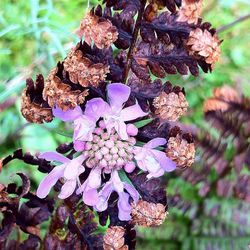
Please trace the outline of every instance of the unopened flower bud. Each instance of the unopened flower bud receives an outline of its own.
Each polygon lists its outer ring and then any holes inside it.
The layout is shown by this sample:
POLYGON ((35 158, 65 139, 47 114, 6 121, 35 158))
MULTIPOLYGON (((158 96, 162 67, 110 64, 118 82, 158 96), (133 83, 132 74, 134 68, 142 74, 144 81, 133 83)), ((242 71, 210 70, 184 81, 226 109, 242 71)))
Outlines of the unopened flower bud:
POLYGON ((136 166, 134 162, 130 162, 126 164, 124 168, 127 173, 132 173, 134 170, 136 166))
POLYGON ((136 136, 138 133, 138 129, 135 125, 131 124, 128 124, 127 127, 127 131, 128 135, 132 136, 136 136))

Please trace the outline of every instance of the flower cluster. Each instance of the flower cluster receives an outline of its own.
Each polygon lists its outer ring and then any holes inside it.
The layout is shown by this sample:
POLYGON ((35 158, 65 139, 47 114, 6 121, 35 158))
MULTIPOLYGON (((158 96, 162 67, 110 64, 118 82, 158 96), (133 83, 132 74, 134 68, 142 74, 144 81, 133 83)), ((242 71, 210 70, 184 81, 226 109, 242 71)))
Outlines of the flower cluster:
POLYGON ((72 110, 64 111, 57 107, 53 109, 54 116, 59 118, 63 121, 73 123, 74 129, 73 141, 75 150, 78 152, 79 156, 71 160, 62 155, 52 152, 47 152, 40 155, 40 157, 50 161, 56 161, 62 164, 57 166, 41 181, 36 194, 41 198, 46 197, 50 190, 61 177, 65 180, 58 198, 65 199, 75 192, 82 195, 84 203, 90 206, 93 206, 95 210, 101 212, 107 209, 110 196, 115 191, 118 195, 119 220, 131 220, 131 201, 138 202, 140 195, 133 185, 133 184, 121 178, 128 173, 132 173, 137 166, 143 171, 148 173, 147 178, 156 178, 161 176, 166 172, 172 171, 176 168, 176 164, 170 159, 158 148, 165 145, 167 141, 163 138, 155 138, 143 145, 138 145, 136 138, 138 131, 135 125, 129 122, 148 115, 141 108, 137 101, 132 106, 124 107, 130 96, 130 87, 120 83, 114 83, 107 86, 107 102, 101 98, 93 98, 86 103, 84 113, 79 105, 72 110), (88 176, 82 184, 80 176, 87 168, 91 169, 88 176), (102 181, 102 175, 109 175, 109 180, 105 182, 102 181))

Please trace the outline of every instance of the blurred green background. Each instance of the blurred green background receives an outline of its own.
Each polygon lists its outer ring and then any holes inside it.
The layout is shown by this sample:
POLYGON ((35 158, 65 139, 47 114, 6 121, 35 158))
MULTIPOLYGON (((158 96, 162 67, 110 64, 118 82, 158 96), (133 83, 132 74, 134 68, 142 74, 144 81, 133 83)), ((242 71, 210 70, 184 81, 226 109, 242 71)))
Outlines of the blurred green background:
MULTIPOLYGON (((46 76, 55 65, 58 60, 62 60, 70 48, 78 41, 74 33, 87 10, 87 1, 70 0, 42 0, 0 0, 0 157, 10 154, 14 150, 21 147, 26 151, 36 152, 47 150, 54 150, 59 143, 68 142, 68 138, 64 136, 64 127, 56 120, 49 124, 40 125, 28 124, 22 117, 20 113, 20 96, 27 77, 35 77, 37 73, 42 73, 46 76)), ((250 0, 207 0, 204 4, 203 18, 221 31, 218 36, 225 41, 221 45, 222 55, 212 74, 200 74, 199 78, 175 76, 168 77, 172 83, 184 86, 190 106, 188 115, 182 119, 183 123, 195 125, 202 128, 208 128, 208 124, 204 120, 202 106, 205 99, 212 95, 213 88, 226 84, 235 86, 246 95, 250 97, 250 18, 229 27, 222 28, 243 16, 250 14, 250 0)), ((138 249, 180 249, 178 243, 172 243, 173 239, 179 242, 187 242, 192 232, 186 232, 187 215, 183 216, 177 208, 170 208, 170 218, 160 229, 142 230, 138 233, 140 239, 138 249), (170 219, 173 213, 175 219, 170 219)), ((13 178, 13 173, 20 170, 26 172, 32 177, 34 186, 43 177, 35 169, 20 162, 15 161, 0 173, 0 183, 7 183, 13 178)), ((174 193, 176 187, 183 185, 182 193, 188 200, 197 199, 197 192, 198 188, 186 183, 184 185, 181 180, 173 179, 169 192, 174 193)), ((225 211, 232 210, 235 203, 231 201, 225 200, 225 211)), ((90 7, 96 5, 98 1, 90 1, 90 7)), ((185 243, 187 249, 191 249, 190 243, 185 243)), ((203 250, 199 246, 192 249, 203 250)), ((216 197, 211 202, 216 201, 216 197)))

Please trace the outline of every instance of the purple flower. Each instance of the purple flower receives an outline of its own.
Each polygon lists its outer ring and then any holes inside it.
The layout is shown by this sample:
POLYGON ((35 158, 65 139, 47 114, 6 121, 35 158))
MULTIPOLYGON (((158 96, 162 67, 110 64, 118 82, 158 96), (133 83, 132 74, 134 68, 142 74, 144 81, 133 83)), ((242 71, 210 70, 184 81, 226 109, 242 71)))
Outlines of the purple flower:
POLYGON ((84 114, 79 106, 78 105, 75 109, 66 111, 62 111, 62 110, 58 108, 54 108, 53 111, 54 116, 59 118, 63 121, 73 121, 74 123, 74 134, 73 138, 74 144, 80 141, 90 141, 94 138, 92 134, 96 126, 96 123, 102 115, 107 109, 108 108, 108 104, 100 98, 94 98, 86 103, 86 106, 84 114))
POLYGON ((150 173, 146 176, 149 178, 156 177, 154 178, 159 177, 163 175, 165 171, 170 172, 176 169, 176 165, 172 160, 167 157, 165 153, 153 148, 156 148, 165 144, 166 144, 166 140, 163 138, 157 138, 153 139, 147 143, 142 147, 135 147, 135 157, 134 157, 137 162, 138 167, 144 171, 148 171, 150 173))
POLYGON ((113 191, 117 192, 119 197, 118 200, 118 215, 119 219, 123 221, 127 221, 131 219, 131 206, 129 202, 129 197, 133 197, 132 198, 136 203, 139 199, 139 195, 135 188, 129 184, 121 181, 117 171, 113 171, 111 175, 111 179, 107 182, 99 193, 98 202, 95 206, 95 210, 100 211, 98 212, 104 211, 107 209, 108 205, 108 201, 113 191))
POLYGON ((98 194, 97 190, 101 185, 101 169, 102 168, 96 167, 92 169, 88 177, 82 185, 77 189, 76 193, 78 194, 82 193, 84 203, 90 206, 93 206, 97 204, 98 200, 98 194))
POLYGON ((104 120, 108 133, 110 133, 113 127, 116 130, 122 140, 127 140, 129 135, 136 135, 138 131, 136 127, 132 124, 125 125, 125 122, 137 119, 138 118, 147 115, 140 107, 137 103, 129 107, 123 109, 124 103, 128 100, 131 91, 129 87, 123 84, 119 83, 108 84, 107 92, 109 104, 100 98, 95 98, 87 102, 84 114, 78 105, 75 109, 64 112, 58 108, 53 109, 54 116, 59 118, 64 121, 74 121, 74 136, 73 138, 74 142, 81 141, 92 141, 93 137, 92 133, 96 127, 96 122, 102 117, 104 120))
POLYGON ((81 155, 76 158, 71 160, 64 156, 58 153, 54 152, 45 152, 38 157, 50 161, 56 161, 62 163, 62 164, 55 167, 53 169, 41 182, 37 190, 37 196, 40 198, 45 198, 49 193, 51 189, 62 176, 65 180, 65 182, 61 189, 61 193, 57 196, 61 199, 65 199, 71 195, 74 191, 76 187, 78 180, 79 175, 85 171, 85 169, 82 165, 83 161, 86 159, 86 155, 81 155))
POLYGON ((107 86, 107 92, 109 103, 109 108, 103 117, 108 131, 109 133, 113 127, 116 130, 122 140, 128 140, 128 133, 127 129, 135 131, 137 130, 132 124, 127 128, 125 122, 137 119, 138 118, 147 115, 141 108, 137 103, 129 107, 123 109, 123 105, 128 99, 130 95, 131 91, 130 87, 120 83, 114 83, 107 86))

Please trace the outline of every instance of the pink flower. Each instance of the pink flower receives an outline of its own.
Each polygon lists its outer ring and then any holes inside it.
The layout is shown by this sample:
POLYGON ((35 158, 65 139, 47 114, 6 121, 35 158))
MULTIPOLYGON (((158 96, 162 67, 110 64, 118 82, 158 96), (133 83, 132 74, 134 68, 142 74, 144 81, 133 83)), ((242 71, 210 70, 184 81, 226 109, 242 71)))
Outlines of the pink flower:
POLYGON ((96 167, 92 169, 88 177, 82 185, 78 188, 76 192, 77 194, 81 194, 82 192, 84 203, 90 206, 93 206, 97 204, 98 200, 98 194, 97 190, 101 185, 101 168, 97 167, 96 167))
POLYGON ((127 221, 131 219, 130 212, 131 214, 131 206, 129 202, 129 198, 132 197, 132 198, 136 203, 139 199, 139 195, 135 188, 129 184, 125 182, 122 182, 119 176, 117 171, 113 171, 111 175, 111 179, 107 182, 99 193, 98 199, 98 203, 94 207, 97 211, 101 212, 106 210, 108 206, 108 201, 113 191, 117 192, 119 197, 118 200, 118 215, 119 219, 123 221, 127 221))
POLYGON ((108 131, 109 133, 113 127, 116 130, 122 140, 128 140, 128 133, 127 129, 134 133, 137 131, 134 125, 132 123, 128 128, 125 123, 125 122, 137 119, 138 118, 147 115, 141 108, 137 103, 133 105, 126 108, 123 108, 124 103, 127 101, 130 95, 131 91, 130 87, 120 83, 114 83, 107 86, 107 92, 109 103, 109 109, 105 113, 103 117, 108 131))
POLYGON ((96 123, 108 107, 108 104, 100 98, 94 98, 86 103, 86 106, 84 114, 79 106, 78 105, 75 109, 66 111, 62 111, 62 110, 58 108, 54 108, 53 111, 54 116, 59 118, 63 121, 73 121, 74 123, 74 134, 73 139, 74 143, 75 143, 79 141, 91 141, 93 138, 92 134, 96 126, 96 123))
POLYGON ((144 171, 146 171, 150 173, 146 176, 149 178, 156 177, 154 178, 159 177, 163 175, 165 171, 170 172, 176 169, 176 165, 172 160, 167 157, 165 153, 156 149, 154 148, 156 148, 165 144, 166 144, 166 140, 163 138, 156 138, 154 139, 153 139, 147 143, 142 147, 135 147, 135 157, 134 157, 137 162, 138 167, 144 171))
POLYGON ((79 175, 85 171, 85 169, 82 165, 83 161, 86 159, 86 155, 81 155, 76 158, 71 160, 64 156, 58 153, 54 152, 45 152, 38 157, 50 161, 56 161, 62 163, 62 164, 55 167, 53 169, 41 182, 37 190, 37 196, 40 198, 45 198, 49 193, 51 189, 62 176, 65 180, 65 182, 61 189, 61 193, 57 196, 61 199, 65 199, 71 195, 74 191, 76 187, 78 180, 79 175))

